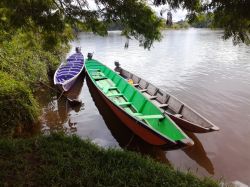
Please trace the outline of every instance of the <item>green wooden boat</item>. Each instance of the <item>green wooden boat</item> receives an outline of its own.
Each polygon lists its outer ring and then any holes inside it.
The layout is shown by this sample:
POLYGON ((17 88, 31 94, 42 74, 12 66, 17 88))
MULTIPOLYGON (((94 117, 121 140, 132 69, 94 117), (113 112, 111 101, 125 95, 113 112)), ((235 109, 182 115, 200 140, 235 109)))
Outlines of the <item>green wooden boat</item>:
POLYGON ((137 135, 145 141, 153 145, 162 146, 174 149, 189 145, 193 145, 193 141, 167 116, 162 113, 156 106, 125 79, 101 63, 95 60, 89 59, 85 63, 86 74, 88 86, 91 86, 92 90, 94 90, 108 105, 103 107, 109 107, 118 118, 129 128, 137 135))

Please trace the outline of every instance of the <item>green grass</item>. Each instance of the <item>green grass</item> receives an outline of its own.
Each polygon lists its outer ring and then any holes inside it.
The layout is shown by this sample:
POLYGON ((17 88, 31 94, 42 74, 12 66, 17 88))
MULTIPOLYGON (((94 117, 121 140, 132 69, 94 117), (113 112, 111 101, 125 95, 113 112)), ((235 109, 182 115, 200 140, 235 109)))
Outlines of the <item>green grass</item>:
POLYGON ((186 174, 175 170, 165 165, 131 152, 111 149, 106 150, 81 139, 75 136, 68 136, 57 134, 53 134, 48 136, 42 136, 30 139, 0 139, 0 186, 168 186, 173 187, 195 186, 200 187, 211 186, 218 186, 218 184, 210 179, 200 179, 189 173, 186 174))

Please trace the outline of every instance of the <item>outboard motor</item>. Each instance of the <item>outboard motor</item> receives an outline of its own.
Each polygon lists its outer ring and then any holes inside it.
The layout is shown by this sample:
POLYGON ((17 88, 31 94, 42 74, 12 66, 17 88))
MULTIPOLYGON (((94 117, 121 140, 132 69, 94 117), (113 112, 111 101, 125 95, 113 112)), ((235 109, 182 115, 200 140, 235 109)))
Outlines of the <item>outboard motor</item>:
POLYGON ((89 53, 87 54, 88 60, 91 60, 93 56, 93 53, 89 53))
POLYGON ((117 61, 114 62, 115 67, 114 71, 115 71, 120 74, 122 69, 120 66, 120 63, 117 61))
POLYGON ((81 52, 81 48, 80 47, 76 47, 75 49, 76 53, 80 53, 81 52))
POLYGON ((116 67, 120 67, 120 65, 119 61, 115 61, 114 64, 116 67))

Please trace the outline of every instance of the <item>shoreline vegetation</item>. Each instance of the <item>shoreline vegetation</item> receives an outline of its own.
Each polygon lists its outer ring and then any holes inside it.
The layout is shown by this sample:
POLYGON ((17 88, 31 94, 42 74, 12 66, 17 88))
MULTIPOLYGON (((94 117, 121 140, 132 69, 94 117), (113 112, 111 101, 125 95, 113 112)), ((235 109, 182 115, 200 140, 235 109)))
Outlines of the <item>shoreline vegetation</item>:
POLYGON ((0 186, 90 186, 166 186, 185 187, 183 186, 215 187, 219 186, 219 183, 209 178, 199 178, 190 173, 186 173, 176 170, 166 165, 155 161, 150 158, 132 152, 113 149, 107 149, 101 148, 87 140, 82 140, 78 137, 74 135, 71 136, 58 133, 55 134, 40 136, 28 139, 12 139, 0 138, 0 165, 1 169, 0 174, 0 186))
MULTIPOLYGON (((191 21, 186 19, 187 20, 182 20, 175 22, 174 21, 172 25, 168 25, 166 24, 167 20, 162 18, 161 21, 161 30, 174 30, 183 29, 187 29, 191 27, 196 28, 207 28, 214 29, 221 28, 223 27, 219 24, 215 24, 214 21, 214 14, 210 13, 201 13, 198 15, 192 20, 191 21)), ((108 29, 109 31, 118 30, 122 30, 124 29, 121 22, 113 22, 111 24, 110 22, 108 29)))
POLYGON ((41 88, 41 84, 50 84, 50 80, 59 64, 63 59, 66 53, 69 49, 69 45, 58 42, 57 44, 50 48, 41 34, 33 32, 26 32, 22 30, 19 30, 8 34, 2 31, 0 41, 1 48, 0 51, 0 85, 1 83, 0 92, 0 111, 1 115, 0 122, 0 132, 1 136, 13 136, 16 128, 26 129, 27 128, 32 128, 33 124, 37 123, 40 112, 40 108, 34 93, 41 88))
MULTIPOLYGON (((162 22, 161 26, 162 24, 161 30, 171 30, 186 29, 190 28, 192 26, 187 22, 189 21, 183 20, 176 22, 174 22, 173 25, 170 26, 165 24, 166 20, 162 19, 161 22, 162 22)), ((108 28, 108 31, 112 31, 121 30, 121 31, 125 28, 123 28, 121 23, 117 22, 115 23, 111 23, 108 28)))

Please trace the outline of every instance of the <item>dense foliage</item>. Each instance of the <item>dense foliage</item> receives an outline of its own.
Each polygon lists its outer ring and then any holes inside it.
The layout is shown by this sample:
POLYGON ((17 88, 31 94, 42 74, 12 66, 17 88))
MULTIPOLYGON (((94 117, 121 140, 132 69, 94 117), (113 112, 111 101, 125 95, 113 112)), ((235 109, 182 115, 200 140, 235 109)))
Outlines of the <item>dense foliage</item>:
POLYGON ((16 28, 36 29, 45 34, 50 40, 55 40, 57 38, 56 34, 63 32, 68 25, 74 28, 80 28, 93 31, 95 33, 102 35, 107 35, 107 27, 109 23, 120 20, 124 29, 124 35, 128 37, 132 36, 139 40, 142 45, 146 48, 149 48, 154 40, 159 40, 161 36, 159 28, 161 23, 160 19, 156 17, 152 10, 147 5, 145 1, 141 0, 137 1, 131 0, 122 1, 98 0, 95 1, 97 8, 90 8, 86 0, 75 0, 77 1, 69 0, 37 0, 33 1, 27 0, 18 1, 2 0, 0 3, 0 27, 6 31, 16 28))
POLYGON ((17 30, 13 35, 6 34, 5 38, 0 42, 0 70, 9 74, 15 75, 15 79, 19 81, 24 81, 26 85, 33 89, 35 84, 40 81, 46 81, 48 78, 47 74, 48 70, 51 70, 56 68, 62 58, 68 47, 59 43, 51 49, 43 38, 43 36, 38 33, 31 32, 25 32, 21 30, 17 30), (47 50, 45 49, 50 48, 47 50))
POLYGON ((57 45, 50 46, 48 42, 43 38, 46 36, 38 32, 26 31, 22 29, 15 30, 17 31, 12 30, 11 33, 7 33, 2 30, 1 32, 0 45, 0 119, 0 134, 8 135, 12 135, 15 128, 22 128, 27 127, 31 128, 38 119, 38 105, 32 93, 37 89, 41 82, 48 83, 48 73, 53 72, 60 62, 68 48, 68 46, 59 40, 54 43, 57 45))
POLYGON ((186 174, 175 170, 166 165, 161 164, 148 158, 144 158, 137 154, 125 151, 108 149, 108 150, 98 147, 75 136, 65 136, 54 134, 54 135, 38 137, 31 139, 18 139, 12 140, 0 139, 0 165, 1 169, 0 174, 0 186, 149 186, 180 187, 218 187, 218 183, 206 178, 202 179, 195 177, 190 173, 186 174))
POLYGON ((34 123, 37 118, 38 114, 38 108, 37 103, 28 87, 23 83, 15 80, 13 75, 8 74, 0 71, 0 116, 1 114, 0 121, 0 135, 6 135, 13 134, 13 131, 16 126, 26 127, 30 127, 34 123))

